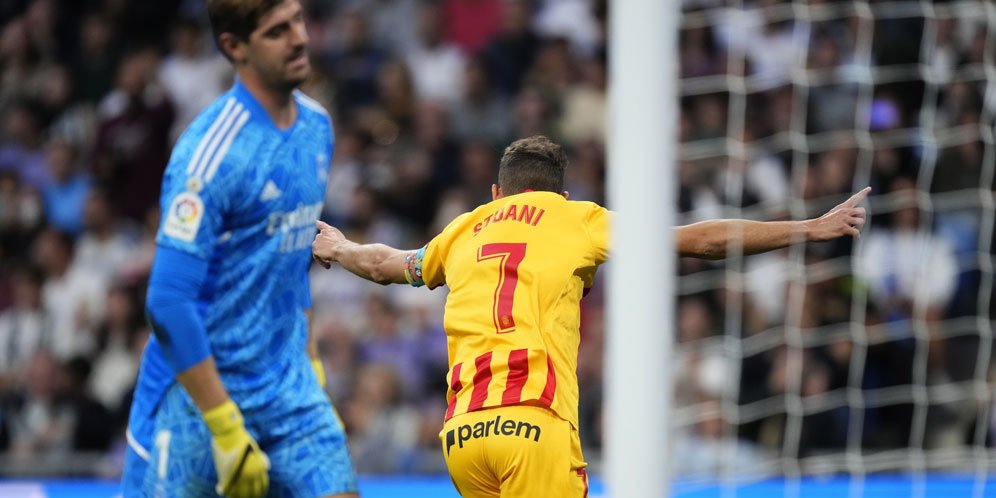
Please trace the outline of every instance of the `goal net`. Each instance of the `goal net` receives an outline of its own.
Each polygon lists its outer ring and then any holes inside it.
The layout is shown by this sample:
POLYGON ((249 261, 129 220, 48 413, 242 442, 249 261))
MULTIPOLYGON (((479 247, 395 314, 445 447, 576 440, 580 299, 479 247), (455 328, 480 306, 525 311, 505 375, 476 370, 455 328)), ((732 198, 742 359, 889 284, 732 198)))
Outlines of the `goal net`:
POLYGON ((676 347, 673 476, 735 482, 749 477, 848 474, 859 484, 868 473, 911 472, 915 482, 936 471, 975 475, 974 494, 981 496, 993 464, 993 344, 993 182, 996 165, 996 4, 988 1, 811 1, 685 0, 680 33, 680 223, 720 217, 768 220, 814 218, 866 185, 872 186, 868 222, 860 240, 798 245, 766 255, 742 257, 741 247, 729 247, 730 259, 717 263, 683 260, 679 264, 676 347))

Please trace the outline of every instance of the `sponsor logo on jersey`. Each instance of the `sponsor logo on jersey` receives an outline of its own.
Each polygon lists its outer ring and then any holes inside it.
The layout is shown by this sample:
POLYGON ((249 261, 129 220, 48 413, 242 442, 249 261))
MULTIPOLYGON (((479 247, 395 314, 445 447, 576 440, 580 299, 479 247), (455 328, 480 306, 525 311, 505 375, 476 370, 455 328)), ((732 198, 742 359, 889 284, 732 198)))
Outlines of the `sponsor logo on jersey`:
POLYGON ((278 251, 285 253, 308 249, 309 251, 314 238, 315 231, 314 223, 320 216, 322 208, 322 203, 313 203, 315 204, 303 205, 299 204, 297 208, 290 212, 278 211, 270 213, 266 231, 268 237, 279 233, 281 238, 278 251))
POLYGON ((163 227, 163 234, 182 241, 191 242, 195 240, 204 212, 204 204, 198 194, 189 191, 181 193, 174 198, 169 208, 163 227))
POLYGON ((485 438, 495 436, 513 436, 538 442, 541 435, 541 427, 526 422, 509 419, 502 420, 502 416, 498 415, 492 420, 483 421, 472 424, 464 424, 450 430, 446 433, 446 451, 448 456, 453 445, 463 448, 465 442, 475 439, 485 438))
POLYGON ((295 228, 308 227, 313 230, 314 224, 321 214, 322 203, 313 203, 315 204, 303 205, 299 204, 297 208, 290 212, 278 211, 270 213, 269 219, 266 231, 267 235, 272 235, 279 231, 286 232, 295 228))

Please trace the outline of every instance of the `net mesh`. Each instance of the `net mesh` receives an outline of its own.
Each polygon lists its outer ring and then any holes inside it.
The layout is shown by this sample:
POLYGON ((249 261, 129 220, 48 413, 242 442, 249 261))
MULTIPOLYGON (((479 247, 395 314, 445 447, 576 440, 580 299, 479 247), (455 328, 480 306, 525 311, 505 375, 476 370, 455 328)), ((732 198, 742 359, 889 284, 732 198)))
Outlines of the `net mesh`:
POLYGON ((682 223, 716 217, 801 220, 817 216, 868 184, 872 186, 869 223, 859 241, 795 245, 779 252, 744 258, 740 247, 729 247, 731 257, 719 264, 681 261, 679 282, 675 475, 736 481, 745 477, 850 473, 859 495, 862 476, 883 471, 909 471, 920 477, 931 471, 975 472, 979 497, 994 461, 989 430, 994 425, 992 347, 994 125, 996 121, 996 5, 986 1, 843 1, 733 2, 685 1, 681 34, 681 85, 680 162, 682 223))

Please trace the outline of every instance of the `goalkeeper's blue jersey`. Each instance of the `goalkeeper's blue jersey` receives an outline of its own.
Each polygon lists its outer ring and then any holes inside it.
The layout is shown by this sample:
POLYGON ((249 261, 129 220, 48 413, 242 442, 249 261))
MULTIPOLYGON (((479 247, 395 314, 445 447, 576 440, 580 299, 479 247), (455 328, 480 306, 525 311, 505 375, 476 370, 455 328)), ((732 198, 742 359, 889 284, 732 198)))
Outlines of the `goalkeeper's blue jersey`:
MULTIPOLYGON (((280 393, 296 392, 301 406, 325 401, 322 391, 288 384, 301 376, 287 374, 306 365, 307 320, 303 310, 311 307, 308 274, 316 219, 320 217, 334 144, 330 118, 321 106, 298 91, 294 95, 298 111, 294 125, 281 131, 245 87, 238 83, 206 109, 192 123, 177 142, 163 178, 161 200, 162 215, 156 245, 186 252, 208 262, 208 273, 198 299, 198 310, 204 321, 210 347, 225 387, 248 418, 253 411, 281 414, 267 408, 280 393)), ((133 403, 131 431, 140 433, 138 417, 148 419, 175 378, 153 336, 144 356, 133 403)), ((133 434, 143 440, 150 435, 133 434)), ((150 441, 138 441, 145 447, 150 441)))

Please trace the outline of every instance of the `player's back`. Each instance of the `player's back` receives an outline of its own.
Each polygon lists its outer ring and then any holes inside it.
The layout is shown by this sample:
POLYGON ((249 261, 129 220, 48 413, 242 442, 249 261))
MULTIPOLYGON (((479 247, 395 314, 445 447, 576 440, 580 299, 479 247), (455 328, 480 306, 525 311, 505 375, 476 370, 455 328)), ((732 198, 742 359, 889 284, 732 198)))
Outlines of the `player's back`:
POLYGON ((585 289, 591 285, 597 266, 606 260, 608 211, 594 203, 569 201, 553 192, 528 192, 498 199, 456 219, 427 247, 423 271, 427 285, 439 285, 443 278, 450 289, 443 323, 447 332, 451 370, 448 417, 486 407, 526 403, 550 407, 563 418, 577 425, 577 391, 576 368, 579 340, 579 303, 585 289))

